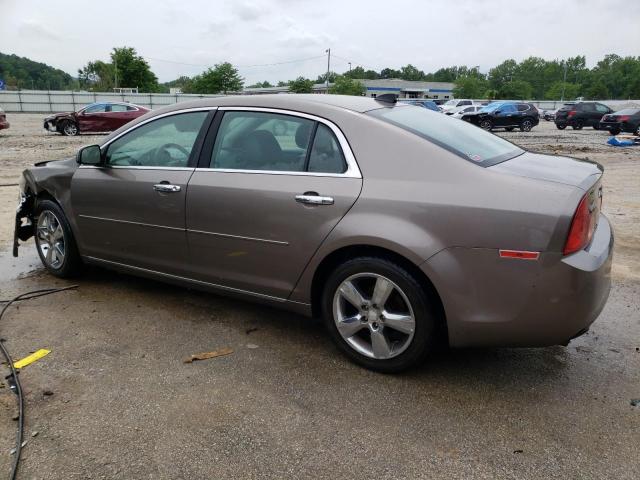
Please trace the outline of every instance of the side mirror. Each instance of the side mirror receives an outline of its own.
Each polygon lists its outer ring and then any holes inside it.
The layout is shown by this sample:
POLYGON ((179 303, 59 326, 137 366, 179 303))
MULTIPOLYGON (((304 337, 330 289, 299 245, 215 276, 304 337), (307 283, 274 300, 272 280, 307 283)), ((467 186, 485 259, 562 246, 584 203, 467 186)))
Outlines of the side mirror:
POLYGON ((97 145, 90 145, 85 147, 84 147, 79 150, 76 159, 78 164, 85 165, 91 165, 96 166, 101 165, 102 161, 102 153, 100 147, 97 145))

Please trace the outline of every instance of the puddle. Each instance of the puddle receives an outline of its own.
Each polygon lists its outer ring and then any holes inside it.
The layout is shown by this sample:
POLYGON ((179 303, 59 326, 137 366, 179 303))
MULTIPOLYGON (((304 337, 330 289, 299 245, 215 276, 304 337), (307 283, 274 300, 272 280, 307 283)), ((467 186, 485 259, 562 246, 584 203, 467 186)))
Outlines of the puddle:
POLYGON ((0 251, 0 282, 8 281, 30 277, 46 272, 37 254, 32 240, 20 245, 19 257, 13 258, 11 248, 7 248, 6 250, 0 251))

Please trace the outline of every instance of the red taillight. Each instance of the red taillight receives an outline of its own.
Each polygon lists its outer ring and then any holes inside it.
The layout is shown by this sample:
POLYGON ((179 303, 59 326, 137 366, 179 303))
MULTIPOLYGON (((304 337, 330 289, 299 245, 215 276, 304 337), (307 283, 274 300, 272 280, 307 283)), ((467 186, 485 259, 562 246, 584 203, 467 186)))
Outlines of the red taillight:
POLYGON ((567 116, 570 117, 571 117, 577 113, 577 111, 575 110, 570 110, 572 111, 568 111, 567 116))
POLYGON ((589 194, 586 194, 581 200, 573 217, 568 236, 564 247, 563 254, 568 255, 583 249, 591 240, 595 224, 595 216, 590 208, 589 194))
POLYGON ((629 115, 622 115, 618 117, 618 121, 623 122, 628 121, 630 117, 629 115))

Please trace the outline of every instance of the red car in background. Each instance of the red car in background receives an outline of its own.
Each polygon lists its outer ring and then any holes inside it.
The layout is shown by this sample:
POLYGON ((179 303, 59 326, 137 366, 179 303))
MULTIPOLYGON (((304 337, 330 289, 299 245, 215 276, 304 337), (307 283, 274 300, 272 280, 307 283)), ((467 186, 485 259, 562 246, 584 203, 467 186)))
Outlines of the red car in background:
POLYGON ((8 129, 10 125, 6 119, 6 116, 2 108, 0 108, 0 130, 4 129, 8 129))
POLYGON ((118 102, 101 102, 88 105, 76 112, 58 113, 45 118, 44 123, 44 128, 48 131, 57 132, 68 136, 83 133, 97 133, 114 131, 132 120, 149 112, 150 110, 144 107, 130 103, 118 102))

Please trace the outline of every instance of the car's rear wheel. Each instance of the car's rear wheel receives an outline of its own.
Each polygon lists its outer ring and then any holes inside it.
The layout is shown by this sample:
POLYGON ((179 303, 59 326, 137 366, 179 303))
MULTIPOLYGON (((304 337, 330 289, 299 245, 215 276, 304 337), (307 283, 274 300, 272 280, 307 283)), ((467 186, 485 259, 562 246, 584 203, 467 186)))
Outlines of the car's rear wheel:
POLYGON ((634 133, 636 134, 634 135, 640 135, 640 123, 636 128, 634 133))
POLYGON ((582 121, 579 120, 571 127, 575 130, 580 130, 582 129, 584 125, 582 121))
POLYGON ((531 119, 525 119, 521 122, 520 126, 520 130, 524 132, 530 132, 533 127, 533 123, 531 119))
POLYGON ((621 131, 619 128, 613 128, 609 130, 610 134, 614 136, 618 135, 621 131))
POLYGON ((566 128, 566 124, 556 124, 557 129, 562 130, 564 130, 566 128))
POLYGON ((71 229, 64 213, 58 204, 49 200, 39 201, 36 211, 36 223, 35 240, 38 253, 43 264, 48 271, 56 276, 64 278, 75 275, 80 271, 82 264, 71 229))
POLYGON ((479 126, 483 129, 487 131, 491 131, 493 127, 493 125, 491 121, 487 119, 485 119, 481 121, 479 126))
POLYGON ((77 124, 74 122, 68 120, 66 121, 65 121, 61 127, 61 132, 66 136, 73 136, 78 135, 79 131, 77 124))
POLYGON ((596 130, 600 130, 600 127, 598 123, 596 123, 593 125, 593 129, 596 130))
POLYGON ((386 259, 371 257, 353 258, 341 265, 327 279, 322 298, 322 308, 324 321, 336 345, 351 360, 369 369, 387 373, 402 371, 422 361, 435 346, 436 318, 434 304, 416 278, 402 267, 386 259))

